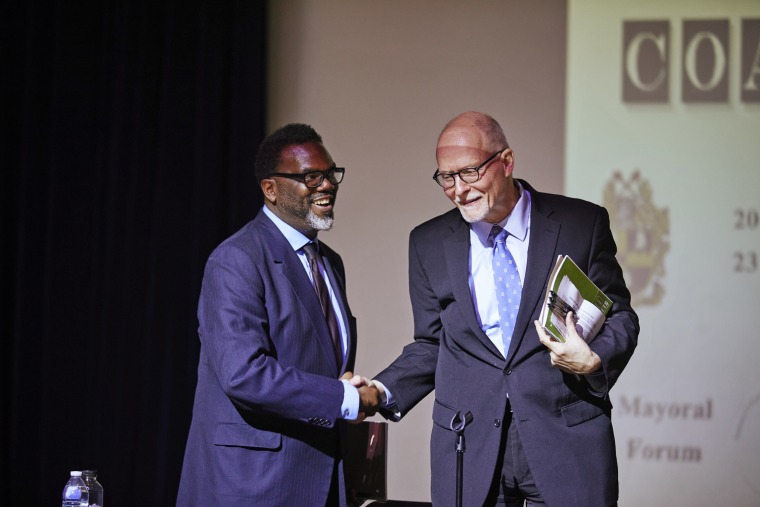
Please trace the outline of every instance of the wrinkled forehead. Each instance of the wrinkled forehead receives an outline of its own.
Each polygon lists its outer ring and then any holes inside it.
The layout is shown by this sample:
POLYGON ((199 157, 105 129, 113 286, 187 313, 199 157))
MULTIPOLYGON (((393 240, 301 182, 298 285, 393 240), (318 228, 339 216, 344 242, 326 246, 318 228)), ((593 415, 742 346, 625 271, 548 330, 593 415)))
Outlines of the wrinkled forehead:
POLYGON ((440 137, 436 149, 436 158, 439 170, 444 171, 452 171, 467 167, 476 166, 492 154, 488 145, 485 135, 476 128, 455 127, 445 130, 440 137))

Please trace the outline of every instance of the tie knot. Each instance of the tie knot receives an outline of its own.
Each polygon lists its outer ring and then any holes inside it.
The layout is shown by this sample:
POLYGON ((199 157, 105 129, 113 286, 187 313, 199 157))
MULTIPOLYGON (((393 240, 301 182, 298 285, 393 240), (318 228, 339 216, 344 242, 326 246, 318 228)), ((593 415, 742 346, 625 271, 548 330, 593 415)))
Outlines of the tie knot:
POLYGON ((506 240, 508 233, 506 230, 497 225, 494 225, 490 234, 494 245, 498 243, 506 243, 506 240))
POLYGON ((305 245, 302 248, 308 259, 312 260, 313 259, 317 259, 319 255, 317 246, 314 242, 310 242, 305 245))

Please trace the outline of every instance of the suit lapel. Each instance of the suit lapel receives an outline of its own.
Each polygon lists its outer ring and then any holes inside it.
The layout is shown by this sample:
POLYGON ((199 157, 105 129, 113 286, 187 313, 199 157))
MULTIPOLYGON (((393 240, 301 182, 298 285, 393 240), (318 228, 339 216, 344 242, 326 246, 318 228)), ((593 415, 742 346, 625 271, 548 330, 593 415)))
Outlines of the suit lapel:
POLYGON ((524 338, 528 327, 533 325, 534 316, 543 302, 544 291, 550 273, 556 260, 556 251, 560 228, 559 223, 549 218, 552 210, 545 210, 541 207, 540 194, 521 180, 522 185, 527 187, 531 195, 531 221, 530 240, 526 270, 525 281, 523 288, 520 307, 515 325, 515 329, 508 354, 508 362, 512 361, 524 338))
MULTIPOLYGON (((521 184, 531 193, 531 222, 530 241, 525 278, 520 307, 515 325, 515 329, 508 353, 507 362, 512 362, 516 354, 543 301, 544 291, 548 278, 557 256, 557 245, 560 228, 559 223, 549 218, 553 211, 542 207, 540 193, 521 180, 521 184)), ((443 241, 447 272, 455 299, 459 302, 465 322, 487 351, 487 356, 481 355, 484 360, 493 363, 494 359, 504 361, 500 352, 482 330, 478 321, 469 286, 469 227, 458 212, 449 224, 452 233, 443 241)), ((478 347, 471 350, 475 353, 483 348, 478 347)))
POLYGON ((293 292, 311 321, 316 331, 316 335, 324 354, 326 360, 334 364, 336 373, 340 370, 341 365, 337 365, 329 329, 314 288, 298 256, 283 235, 271 221, 261 211, 257 219, 268 238, 265 244, 269 245, 273 263, 272 270, 287 284, 292 288, 293 292))
MULTIPOLYGON (((347 359, 346 364, 351 364, 351 359, 355 353, 355 342, 350 322, 350 312, 345 291, 345 283, 337 271, 333 268, 331 255, 327 250, 323 248, 323 260, 325 264, 325 270, 328 276, 330 285, 332 286, 339 304, 345 329, 347 330, 347 344, 346 357, 347 359)), ((342 367, 340 372, 343 373, 342 367)), ((324 243, 320 242, 324 247, 324 243)))
POLYGON ((459 302, 459 307, 462 311, 463 317, 467 325, 485 349, 474 347, 470 350, 477 354, 481 349, 487 354, 480 357, 491 364, 495 360, 504 361, 501 353, 482 330, 478 321, 469 284, 470 229, 457 210, 455 218, 451 223, 452 234, 443 241, 444 254, 446 259, 447 273, 455 300, 459 302))

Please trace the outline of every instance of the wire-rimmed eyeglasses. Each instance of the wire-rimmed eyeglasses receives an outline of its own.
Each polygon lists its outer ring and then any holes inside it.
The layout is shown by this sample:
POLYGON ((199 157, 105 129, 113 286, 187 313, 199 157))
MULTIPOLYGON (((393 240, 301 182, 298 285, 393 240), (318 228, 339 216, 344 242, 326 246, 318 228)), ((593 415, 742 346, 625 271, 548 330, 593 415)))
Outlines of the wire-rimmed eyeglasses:
POLYGON ((326 177, 331 184, 336 185, 340 184, 344 176, 345 168, 341 167, 332 167, 324 171, 310 171, 303 173, 286 173, 274 172, 267 175, 267 178, 272 177, 283 177, 299 181, 309 188, 316 188, 321 185, 326 177))
POLYGON ((439 185, 445 189, 452 188, 455 184, 455 176, 459 176, 460 180, 466 183, 475 183, 480 179, 482 170, 501 153, 508 148, 504 148, 497 151, 490 156, 482 163, 475 167, 466 167, 454 172, 446 173, 440 173, 438 168, 434 173, 433 178, 439 185))

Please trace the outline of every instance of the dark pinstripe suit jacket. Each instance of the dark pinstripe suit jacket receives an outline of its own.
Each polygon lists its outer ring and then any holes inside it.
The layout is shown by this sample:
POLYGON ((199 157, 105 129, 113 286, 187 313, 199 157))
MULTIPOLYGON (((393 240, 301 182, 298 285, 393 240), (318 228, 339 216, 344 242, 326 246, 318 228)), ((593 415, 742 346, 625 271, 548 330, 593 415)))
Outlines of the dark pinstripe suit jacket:
MULTIPOLYGON (((201 292, 198 313, 201 348, 193 416, 185 454, 177 505, 186 506, 242 505, 289 506, 325 505, 335 464, 340 464, 339 435, 343 388, 338 378, 342 372, 334 357, 329 331, 313 287, 297 255, 279 230, 261 211, 256 218, 216 248, 207 262, 201 292)), ((339 256, 322 242, 323 255, 332 269, 332 284, 341 299, 349 333, 347 369, 353 370, 356 345, 356 323, 346 301, 344 267, 339 256)))

